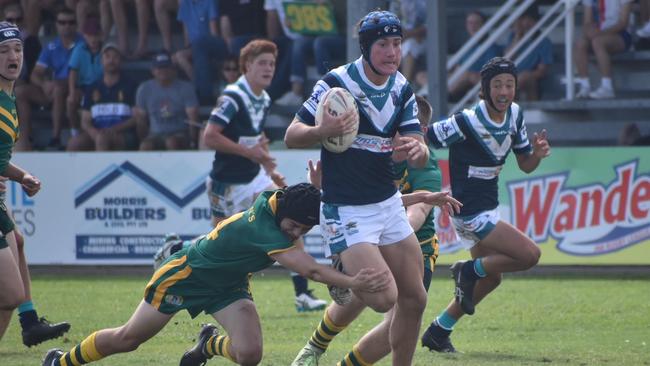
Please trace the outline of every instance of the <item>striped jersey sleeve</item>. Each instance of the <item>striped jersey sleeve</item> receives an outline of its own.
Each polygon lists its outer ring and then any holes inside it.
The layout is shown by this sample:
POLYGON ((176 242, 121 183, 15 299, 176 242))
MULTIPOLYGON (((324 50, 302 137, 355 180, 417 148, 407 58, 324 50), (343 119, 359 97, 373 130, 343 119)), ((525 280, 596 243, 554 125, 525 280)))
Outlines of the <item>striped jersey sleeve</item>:
POLYGON ((461 129, 461 125, 465 120, 460 113, 458 113, 444 120, 436 122, 430 125, 426 135, 428 139, 435 148, 447 147, 455 143, 466 139, 465 135, 461 129))
POLYGON ((516 123, 516 133, 513 139, 512 149, 513 153, 518 154, 530 154, 532 151, 532 146, 528 138, 526 125, 525 124, 523 114, 523 110, 518 105, 515 109, 513 105, 513 112, 517 114, 516 123))
POLYGON ((239 110, 239 106, 237 102, 233 96, 228 94, 229 93, 225 93, 218 98, 217 105, 212 111, 209 118, 209 123, 213 123, 218 124, 223 126, 227 126, 239 110))

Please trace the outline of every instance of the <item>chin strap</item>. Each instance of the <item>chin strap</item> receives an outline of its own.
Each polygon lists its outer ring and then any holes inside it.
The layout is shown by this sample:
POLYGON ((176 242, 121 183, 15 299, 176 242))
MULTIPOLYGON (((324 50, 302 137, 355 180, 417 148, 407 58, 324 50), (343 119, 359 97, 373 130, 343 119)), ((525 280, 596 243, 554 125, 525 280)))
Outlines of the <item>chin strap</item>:
POLYGON ((371 62, 370 60, 367 60, 367 62, 372 71, 376 74, 382 76, 386 76, 378 71, 371 62))

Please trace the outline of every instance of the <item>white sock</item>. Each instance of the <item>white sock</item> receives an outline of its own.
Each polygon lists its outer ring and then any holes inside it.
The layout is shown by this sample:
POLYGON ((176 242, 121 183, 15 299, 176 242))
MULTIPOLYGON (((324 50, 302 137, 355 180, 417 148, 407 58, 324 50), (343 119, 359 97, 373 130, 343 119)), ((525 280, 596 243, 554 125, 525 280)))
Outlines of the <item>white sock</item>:
POLYGON ((601 87, 611 90, 613 89, 612 79, 608 77, 603 77, 601 80, 601 87))

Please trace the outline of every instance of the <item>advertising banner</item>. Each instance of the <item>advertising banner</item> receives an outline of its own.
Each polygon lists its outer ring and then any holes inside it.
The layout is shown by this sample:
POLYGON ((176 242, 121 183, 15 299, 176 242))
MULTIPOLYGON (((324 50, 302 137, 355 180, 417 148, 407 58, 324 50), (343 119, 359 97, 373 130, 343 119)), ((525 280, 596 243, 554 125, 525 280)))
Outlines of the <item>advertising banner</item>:
MULTIPOLYGON (((44 187, 35 197, 27 197, 16 183, 7 183, 7 206, 11 208, 17 225, 25 236, 28 260, 32 264, 151 264, 151 259, 166 233, 175 232, 187 239, 210 231, 210 213, 204 185, 214 156, 211 152, 189 152, 49 153, 17 153, 13 160, 41 179, 44 187)), ((544 160, 534 173, 527 175, 519 170, 514 157, 510 157, 499 178, 501 217, 521 230, 539 244, 542 251, 541 264, 650 264, 650 155, 644 148, 555 148, 552 156, 544 160)), ((308 159, 317 160, 320 152, 313 150, 273 151, 279 169, 290 184, 306 181, 308 159)), ((458 238, 448 217, 438 213, 436 221, 441 247, 440 263, 449 263, 469 255, 458 238)), ((320 260, 324 259, 318 230, 313 230, 306 238, 307 250, 320 260)), ((449 189, 447 151, 436 151, 443 174, 443 189, 449 189)))
MULTIPOLYGON (((580 264, 587 265, 610 264, 650 264, 650 154, 647 148, 608 147, 604 148, 554 148, 550 157, 543 160, 535 172, 527 175, 518 169, 515 156, 509 157, 506 165, 499 175, 499 210, 502 219, 514 225, 536 242, 542 250, 541 264, 580 264)), ((441 263, 448 263, 469 256, 452 238, 451 242, 441 244, 441 263)), ((446 151, 436 151, 438 158, 443 159, 443 172, 447 168, 446 151)))

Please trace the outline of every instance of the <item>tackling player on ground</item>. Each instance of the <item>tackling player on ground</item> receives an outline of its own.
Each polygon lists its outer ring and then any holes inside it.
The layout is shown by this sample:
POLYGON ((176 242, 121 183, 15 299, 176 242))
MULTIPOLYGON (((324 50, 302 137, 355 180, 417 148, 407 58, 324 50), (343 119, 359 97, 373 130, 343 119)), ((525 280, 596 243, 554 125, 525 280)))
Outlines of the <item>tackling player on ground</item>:
POLYGON ((287 268, 319 282, 352 288, 362 293, 374 293, 385 289, 389 283, 388 270, 363 269, 353 276, 347 276, 328 266, 319 264, 303 250, 302 236, 319 221, 320 191, 309 184, 303 183, 283 189, 261 193, 250 208, 221 221, 214 230, 188 248, 183 248, 172 256, 156 271, 145 289, 144 298, 129 320, 120 327, 101 330, 93 333, 66 353, 58 349, 49 350, 43 362, 44 366, 76 366, 96 361, 113 354, 132 351, 162 330, 175 314, 186 309, 193 318, 202 312, 213 316, 225 329, 226 335, 219 335, 213 325, 205 325, 201 331, 197 345, 183 355, 180 364, 184 366, 201 365, 216 354, 243 365, 257 365, 262 357, 262 338, 260 321, 249 287, 250 274, 266 268, 277 262, 287 268))

